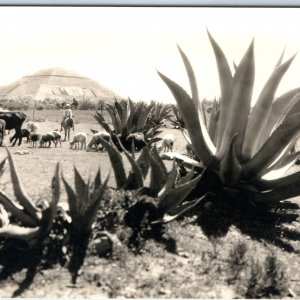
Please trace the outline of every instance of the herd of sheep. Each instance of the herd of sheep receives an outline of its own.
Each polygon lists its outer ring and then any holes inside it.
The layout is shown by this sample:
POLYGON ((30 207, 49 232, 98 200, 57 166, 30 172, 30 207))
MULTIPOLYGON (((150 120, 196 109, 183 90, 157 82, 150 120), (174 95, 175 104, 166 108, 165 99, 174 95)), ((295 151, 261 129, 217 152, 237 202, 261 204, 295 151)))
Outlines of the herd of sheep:
MULTIPOLYGON (((57 130, 50 131, 44 134, 39 133, 39 127, 37 123, 31 121, 27 123, 27 128, 24 128, 21 130, 22 134, 22 138, 26 138, 26 142, 30 144, 34 148, 39 147, 41 148, 46 147, 50 147, 53 142, 56 148, 59 143, 61 148, 62 137, 61 133, 57 130)), ((93 148, 97 150, 104 150, 101 140, 102 139, 109 141, 110 135, 106 131, 102 131, 98 132, 94 130, 91 130, 93 133, 88 142, 88 135, 84 132, 79 132, 74 134, 71 141, 69 143, 71 149, 79 149, 88 151, 92 151, 93 148)), ((173 151, 174 135, 169 133, 163 137, 161 142, 158 146, 158 151, 160 152, 173 151)), ((0 128, 1 126, 1 118, 0 120, 0 128)))
MULTIPOLYGON (((31 147, 37 147, 39 142, 39 147, 50 147, 52 141, 56 148, 58 143, 59 143, 61 147, 61 141, 62 137, 60 133, 56 130, 43 134, 38 133, 39 125, 33 122, 27 122, 27 129, 22 129, 22 137, 27 139, 27 143, 31 143, 31 147)), ((101 150, 104 148, 101 143, 101 139, 109 140, 110 135, 106 131, 96 132, 93 129, 93 135, 87 143, 87 134, 84 132, 79 132, 74 134, 72 141, 70 141, 70 149, 85 149, 90 152, 93 148, 101 150)), ((174 138, 174 134, 166 134, 162 139, 161 143, 158 147, 159 152, 162 151, 173 151, 174 138)))

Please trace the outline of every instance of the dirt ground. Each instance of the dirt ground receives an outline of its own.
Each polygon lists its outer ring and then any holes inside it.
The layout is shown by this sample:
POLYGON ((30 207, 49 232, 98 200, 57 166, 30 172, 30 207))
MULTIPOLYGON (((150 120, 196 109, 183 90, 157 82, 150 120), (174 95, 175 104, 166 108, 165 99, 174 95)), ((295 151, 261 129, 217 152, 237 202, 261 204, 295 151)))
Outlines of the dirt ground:
MULTIPOLYGON (((277 254, 285 267, 289 282, 289 290, 288 297, 300 295, 300 259, 298 254, 287 253, 278 248, 251 240, 248 236, 242 235, 237 229, 232 228, 227 236, 217 241, 209 242, 199 226, 191 224, 174 222, 168 225, 167 232, 177 240, 178 254, 173 254, 166 251, 163 246, 152 241, 147 242, 144 252, 140 255, 134 255, 124 247, 114 249, 114 258, 110 259, 88 256, 84 264, 77 286, 70 285, 70 275, 66 269, 58 266, 45 270, 41 270, 36 276, 31 286, 19 297, 94 298, 205 298, 244 298, 244 293, 249 280, 244 277, 228 284, 228 274, 233 271, 227 268, 231 251, 237 243, 241 241, 247 245, 248 249, 249 260, 245 263, 245 270, 249 269, 253 258, 263 258, 271 251, 277 254)), ((60 161, 62 173, 69 182, 73 183, 73 165, 77 167, 84 178, 88 178, 89 174, 94 175, 100 166, 103 179, 111 168, 107 153, 95 152, 87 152, 83 150, 71 150, 68 142, 63 142, 62 147, 40 148, 33 148, 25 143, 18 147, 8 147, 13 156, 22 179, 23 185, 30 197, 36 200, 40 199, 44 193, 48 193, 56 163, 60 161), (29 154, 21 155, 15 153, 24 149, 29 150, 29 154)), ((0 281, 0 297, 11 297, 25 276, 25 269, 8 279, 0 281)), ((59 122, 52 117, 48 119, 44 115, 39 125, 39 132, 44 133, 59 128, 59 122)), ((76 132, 86 132, 91 136, 90 128, 100 129, 99 125, 90 117, 85 120, 76 124, 76 132)), ((173 129, 164 129, 164 132, 172 132, 176 137, 174 151, 185 154, 185 141, 180 132, 173 129)), ((9 170, 6 170, 0 181, 1 188, 9 195, 13 195, 11 187, 9 170)), ((5 148, 0 148, 0 160, 6 156, 5 148)), ((66 193, 62 190, 60 201, 66 201, 66 193)), ((109 186, 115 186, 113 174, 109 182, 109 186)), ((8 135, 3 143, 8 146, 8 135)))

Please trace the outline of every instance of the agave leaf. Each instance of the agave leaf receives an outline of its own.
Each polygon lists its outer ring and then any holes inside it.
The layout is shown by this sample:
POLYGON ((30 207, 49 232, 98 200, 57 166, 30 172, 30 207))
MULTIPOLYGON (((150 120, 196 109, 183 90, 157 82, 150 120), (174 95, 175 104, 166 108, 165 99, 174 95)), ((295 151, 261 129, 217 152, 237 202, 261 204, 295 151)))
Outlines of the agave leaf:
POLYGON ((266 123, 265 129, 260 140, 258 148, 260 149, 270 135, 282 122, 286 117, 294 113, 300 112, 300 88, 296 88, 282 95, 276 99, 272 105, 272 108, 270 114, 266 123))
POLYGON ((182 132, 183 136, 188 144, 191 144, 191 140, 189 136, 183 128, 180 128, 181 132, 182 132))
POLYGON ((7 157, 5 157, 0 163, 0 178, 3 174, 4 172, 5 161, 6 163, 7 157))
POLYGON ((225 185, 231 185, 237 182, 238 182, 241 177, 241 171, 242 169, 236 154, 236 146, 238 135, 239 134, 235 134, 232 138, 229 146, 227 152, 226 152, 224 157, 220 163, 220 169, 219 174, 222 181, 225 185))
POLYGON ((257 153, 266 123, 268 119, 271 110, 274 97, 275 93, 280 82, 285 73, 291 64, 295 56, 293 56, 287 61, 283 64, 275 69, 268 80, 259 96, 257 101, 254 106, 249 117, 248 126, 246 131, 244 144, 243 149, 243 153, 244 161, 247 161, 253 157, 257 153))
POLYGON ((39 227, 30 228, 26 227, 22 227, 17 225, 10 224, 6 226, 1 228, 0 229, 0 236, 2 236, 8 238, 12 238, 20 240, 24 240, 24 241, 28 242, 33 239, 38 237, 39 233, 39 227))
MULTIPOLYGON (((229 146, 232 137, 238 129, 238 135, 236 143, 236 153, 239 159, 242 160, 242 148, 246 129, 248 121, 248 117, 250 113, 255 71, 254 62, 254 42, 252 41, 240 64, 239 65, 231 84, 232 87, 228 95, 229 98, 228 105, 229 112, 227 114, 228 119, 224 125, 224 130, 221 142, 217 151, 216 155, 219 160, 222 160, 229 146)), ((222 118, 222 111, 220 116, 222 118)))
MULTIPOLYGON (((299 136, 299 134, 297 134, 287 145, 276 158, 268 167, 263 169, 260 173, 261 173, 261 176, 263 176, 268 173, 269 173, 274 170, 281 169, 286 165, 293 161, 294 162, 295 162, 299 153, 296 153, 288 154, 293 145, 295 144, 296 140, 298 140, 299 136)), ((275 173, 273 173, 273 174, 277 174, 275 173)), ((277 173, 278 174, 279 177, 279 173, 277 173)))
POLYGON ((285 46, 275 66, 275 69, 281 65, 282 63, 285 51, 285 46))
POLYGON ((155 197, 162 188, 166 181, 166 173, 162 168, 162 166, 156 158, 150 154, 148 148, 145 148, 148 152, 151 170, 150 177, 150 181, 149 190, 150 196, 151 196, 155 197))
POLYGON ((169 211, 173 210, 176 207, 182 203, 182 202, 195 187, 201 178, 203 174, 203 172, 196 177, 188 182, 177 186, 168 193, 164 195, 164 197, 159 198, 158 209, 158 213, 161 217, 162 216, 169 211))
POLYGON ((9 222, 9 217, 8 212, 7 212, 2 204, 0 204, 0 227, 3 227, 9 224, 10 220, 9 222))
POLYGON ((96 187, 102 184, 100 183, 102 182, 101 179, 101 172, 100 168, 99 168, 96 175, 94 182, 94 186, 96 187))
POLYGON ((78 202, 79 200, 76 195, 73 189, 72 188, 65 179, 62 173, 62 177, 63 183, 64 183, 68 198, 68 202, 70 211, 70 215, 73 223, 76 222, 77 222, 79 214, 79 204, 78 202))
POLYGON ((200 115, 205 124, 207 125, 206 120, 205 114, 204 114, 202 106, 200 105, 200 101, 198 93, 198 89, 196 80, 194 72, 191 64, 189 60, 185 54, 179 46, 178 47, 179 51, 183 60, 185 67, 189 80, 190 85, 192 94, 192 99, 197 110, 198 111, 200 112, 200 115))
POLYGON ((114 143, 110 143, 105 140, 101 138, 100 139, 105 148, 107 149, 110 159, 114 171, 116 182, 116 184, 118 189, 123 187, 126 183, 126 175, 123 163, 122 157, 120 153, 117 148, 112 144, 114 143))
POLYGON ((59 171, 59 162, 58 162, 55 169, 55 173, 52 179, 52 183, 51 187, 52 193, 52 199, 50 203, 48 208, 45 209, 42 213, 43 216, 42 221, 43 223, 41 231, 43 235, 47 235, 52 227, 53 221, 57 213, 57 207, 60 196, 60 192, 59 171))
POLYGON ((32 217, 32 218, 37 224, 41 220, 41 216, 39 211, 35 206, 25 191, 19 179, 18 173, 13 161, 12 156, 10 152, 7 147, 5 147, 8 155, 8 159, 10 167, 12 183, 13 183, 13 189, 16 197, 19 202, 24 208, 28 214, 32 217))
POLYGON ((100 203, 102 199, 102 197, 107 186, 108 181, 110 176, 110 174, 109 173, 104 182, 96 191, 93 195, 93 197, 92 201, 87 208, 84 214, 83 221, 83 229, 86 230, 90 230, 94 221, 95 221, 100 203))
POLYGON ((175 159, 177 163, 184 166, 188 168, 190 168, 194 167, 196 169, 194 170, 201 171, 203 168, 203 164, 199 162, 184 155, 174 152, 166 152, 161 155, 162 159, 173 160, 175 159))
POLYGON ((298 155, 297 157, 278 168, 272 170, 262 176, 262 179, 270 180, 280 178, 295 164, 295 160, 296 162, 298 155))
MULTIPOLYGON (((220 114, 219 127, 224 129, 226 124, 229 119, 230 109, 229 109, 232 78, 230 67, 226 58, 221 48, 216 42, 208 31, 207 31, 215 56, 217 64, 219 76, 220 88, 221 93, 220 108, 220 114)), ((219 131, 217 139, 217 148, 218 150, 222 141, 222 136, 223 132, 219 131)))
POLYGON ((164 215, 162 219, 163 224, 164 223, 168 223, 172 221, 185 213, 194 207, 202 201, 206 196, 206 194, 201 197, 197 199, 190 201, 188 201, 177 207, 171 212, 164 215))
POLYGON ((156 146, 154 147, 153 147, 151 151, 151 155, 155 161, 159 164, 163 174, 163 177, 166 178, 167 174, 167 169, 161 158, 159 154, 156 146))
POLYGON ((149 156, 149 150, 145 148, 147 147, 143 148, 140 154, 140 155, 137 160, 137 164, 138 164, 142 172, 143 176, 143 178, 146 178, 147 175, 149 170, 150 165, 149 156))
POLYGON ((183 177, 178 181, 178 185, 181 185, 186 183, 190 181, 194 176, 194 167, 193 165, 190 171, 187 175, 183 177))
POLYGON ((4 207, 7 211, 11 212, 14 217, 22 223, 22 225, 26 226, 33 227, 37 226, 38 224, 35 220, 22 209, 21 209, 14 205, 4 192, 0 191, 0 202, 4 207))
POLYGON ((300 186, 298 180, 297 182, 293 182, 272 190, 268 192, 261 193, 257 193, 253 194, 255 201, 260 202, 270 203, 274 203, 294 197, 299 196, 300 190, 300 186))
POLYGON ((205 196, 201 197, 201 198, 190 201, 187 202, 181 205, 177 208, 175 209, 176 213, 169 214, 165 214, 162 218, 153 222, 152 223, 152 224, 163 223, 168 223, 176 219, 197 205, 205 196))
POLYGON ((134 105, 134 104, 131 99, 128 100, 129 104, 130 112, 128 117, 127 124, 127 137, 131 132, 131 130, 130 130, 132 126, 134 116, 135 116, 137 105, 134 105))
POLYGON ((120 120, 118 118, 116 114, 116 113, 115 109, 111 106, 107 105, 107 112, 109 113, 113 127, 117 134, 121 134, 122 129, 120 120))
POLYGON ((233 63, 234 71, 236 71, 238 67, 236 63, 235 62, 234 60, 233 63))
POLYGON ((255 186, 258 187, 259 190, 264 191, 271 190, 285 186, 292 183, 299 182, 300 178, 300 171, 297 172, 284 177, 279 177, 275 179, 270 180, 264 179, 259 179, 254 182, 255 186))
POLYGON ((137 126, 137 131, 142 131, 145 126, 147 119, 154 105, 154 103, 152 103, 146 107, 144 105, 144 108, 139 116, 137 126))
POLYGON ((176 165, 175 159, 173 162, 171 171, 168 173, 165 185, 164 186, 160 192, 158 193, 158 197, 162 197, 163 198, 170 190, 174 188, 178 174, 177 167, 177 163, 176 165))
POLYGON ((214 160, 214 155, 215 149, 211 141, 207 132, 205 132, 205 125, 201 126, 201 118, 200 120, 196 109, 194 104, 192 100, 186 92, 178 85, 162 74, 158 72, 159 75, 169 88, 176 100, 180 111, 192 142, 193 147, 198 158, 203 161, 205 165, 210 165, 214 160))
POLYGON ((75 189, 77 197, 80 200, 78 201, 83 201, 81 200, 85 199, 85 195, 86 185, 83 179, 75 166, 74 165, 75 182, 75 189))
POLYGON ((121 105, 123 104, 121 100, 121 103, 116 100, 115 100, 114 104, 116 109, 116 111, 118 115, 118 119, 120 119, 122 125, 123 125, 122 118, 124 107, 121 105))
POLYGON ((143 175, 142 171, 139 165, 131 155, 124 147, 121 142, 122 141, 119 141, 124 153, 129 161, 132 167, 132 172, 134 179, 135 183, 134 181, 135 188, 140 188, 144 186, 143 175))
POLYGON ((99 112, 95 110, 95 112, 93 113, 91 113, 98 123, 110 134, 112 133, 111 129, 107 122, 105 120, 103 116, 99 112))
POLYGON ((247 178, 257 177, 261 175, 261 174, 284 150, 287 151, 287 146, 291 142, 296 135, 297 135, 300 128, 299 118, 300 116, 300 112, 288 118, 273 132, 271 136, 266 142, 255 156, 248 162, 242 166, 244 176, 247 178))

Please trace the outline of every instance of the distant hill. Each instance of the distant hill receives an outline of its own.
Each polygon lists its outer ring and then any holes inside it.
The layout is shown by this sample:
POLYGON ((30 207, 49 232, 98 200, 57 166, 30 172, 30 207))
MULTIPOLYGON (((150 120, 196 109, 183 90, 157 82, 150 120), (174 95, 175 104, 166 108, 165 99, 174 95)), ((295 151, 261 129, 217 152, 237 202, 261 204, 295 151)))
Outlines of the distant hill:
POLYGON ((40 101, 47 99, 52 99, 64 101, 70 100, 74 98, 80 101, 84 99, 95 100, 112 100, 114 97, 119 98, 114 92, 91 79, 78 74, 72 71, 61 68, 51 68, 47 69, 41 70, 31 75, 27 75, 7 86, 0 87, 0 100, 9 99, 28 99, 40 101))

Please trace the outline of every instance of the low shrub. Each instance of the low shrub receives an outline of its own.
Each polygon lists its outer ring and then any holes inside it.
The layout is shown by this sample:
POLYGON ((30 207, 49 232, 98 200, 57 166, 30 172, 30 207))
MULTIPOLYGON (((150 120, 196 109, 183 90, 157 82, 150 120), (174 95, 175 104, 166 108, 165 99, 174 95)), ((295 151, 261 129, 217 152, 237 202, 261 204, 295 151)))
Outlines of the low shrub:
POLYGON ((93 101, 89 100, 85 99, 87 100, 84 100, 80 101, 79 106, 78 104, 78 109, 81 110, 90 110, 95 109, 95 103, 93 101))

